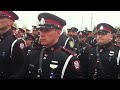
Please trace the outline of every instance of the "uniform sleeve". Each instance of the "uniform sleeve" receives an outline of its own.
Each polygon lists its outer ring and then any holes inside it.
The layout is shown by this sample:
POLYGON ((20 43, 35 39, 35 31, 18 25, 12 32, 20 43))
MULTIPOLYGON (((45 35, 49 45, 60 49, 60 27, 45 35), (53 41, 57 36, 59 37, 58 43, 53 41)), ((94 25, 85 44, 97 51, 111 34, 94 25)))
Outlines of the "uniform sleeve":
POLYGON ((64 78, 69 79, 82 79, 82 75, 81 70, 80 60, 76 57, 73 56, 69 62, 67 67, 66 70, 64 78))
POLYGON ((24 41, 21 39, 22 40, 18 40, 15 44, 13 48, 11 60, 12 60, 11 69, 12 73, 13 73, 11 77, 15 78, 19 72, 23 65, 25 61, 26 52, 27 52, 26 46, 24 41))

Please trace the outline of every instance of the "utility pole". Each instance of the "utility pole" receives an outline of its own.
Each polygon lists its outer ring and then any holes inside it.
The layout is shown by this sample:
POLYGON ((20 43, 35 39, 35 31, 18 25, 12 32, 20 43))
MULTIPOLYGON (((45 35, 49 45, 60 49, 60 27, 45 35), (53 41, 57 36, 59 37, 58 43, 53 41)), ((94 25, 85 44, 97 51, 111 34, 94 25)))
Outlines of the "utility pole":
POLYGON ((83 15, 82 17, 81 28, 82 31, 83 21, 83 15))
POLYGON ((93 11, 91 14, 91 31, 94 31, 92 30, 93 18, 93 11))

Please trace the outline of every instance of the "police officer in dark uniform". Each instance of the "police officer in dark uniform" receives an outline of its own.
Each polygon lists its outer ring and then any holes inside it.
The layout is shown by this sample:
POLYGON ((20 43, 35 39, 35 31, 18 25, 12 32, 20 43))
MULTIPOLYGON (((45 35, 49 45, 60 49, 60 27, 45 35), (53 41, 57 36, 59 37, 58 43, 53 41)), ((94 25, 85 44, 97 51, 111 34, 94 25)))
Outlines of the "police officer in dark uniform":
POLYGON ((32 34, 34 38, 32 45, 33 47, 37 49, 42 47, 42 45, 40 43, 39 38, 40 32, 39 31, 39 27, 37 26, 32 26, 33 28, 32 34))
POLYGON ((114 34, 115 30, 110 24, 105 23, 101 23, 97 25, 96 30, 97 28, 96 34, 96 38, 98 45, 90 50, 89 63, 89 78, 94 79, 118 79, 120 68, 119 68, 120 52, 120 48, 118 46, 114 45, 113 36, 114 38, 113 32, 114 34))
POLYGON ((19 29, 15 32, 17 33, 14 33, 15 37, 18 38, 24 38, 25 34, 25 30, 21 28, 17 28, 19 29))
POLYGON ((116 45, 120 47, 120 31, 118 31, 115 36, 115 45, 116 45))
POLYGON ((23 74, 27 77, 25 78, 34 78, 51 79, 55 79, 72 78, 81 78, 80 61, 75 55, 75 53, 73 53, 66 49, 60 46, 58 40, 60 35, 62 31, 62 28, 66 25, 66 21, 59 17, 55 15, 48 13, 42 13, 38 15, 38 18, 40 22, 40 39, 41 43, 44 47, 41 51, 37 51, 31 52, 31 54, 28 59, 28 65, 25 66, 28 66, 26 70, 27 72, 28 70, 29 74, 23 74))
POLYGON ((63 45, 63 49, 64 48, 71 50, 75 52, 74 48, 75 42, 74 44, 74 39, 71 37, 67 36, 65 32, 64 32, 60 35, 59 40, 59 42, 62 47, 63 45))
POLYGON ((69 41, 71 42, 69 42, 70 44, 69 44, 71 48, 73 47, 75 52, 77 53, 78 51, 79 46, 78 35, 78 29, 75 27, 70 27, 72 28, 68 29, 68 35, 70 39, 69 41), (73 44, 70 43, 72 43, 73 40, 73 44))
POLYGON ((21 39, 16 39, 15 36, 14 36, 12 31, 11 28, 15 20, 17 20, 19 17, 12 11, 0 11, 0 79, 11 79, 16 78, 16 76, 23 64, 24 60, 24 56, 26 52, 26 51, 25 48, 26 50, 25 42, 21 39))
POLYGON ((80 31, 78 36, 79 40, 79 44, 78 55, 79 58, 81 63, 82 73, 84 77, 84 78, 88 78, 88 70, 89 60, 88 62, 89 51, 91 47, 90 46, 87 42, 87 36, 88 34, 84 31, 80 31))
POLYGON ((87 43, 90 45, 92 46, 90 47, 95 47, 97 43, 95 36, 92 31, 88 31, 87 43))
POLYGON ((34 39, 34 37, 29 33, 27 33, 25 39, 27 50, 27 54, 28 56, 33 49, 34 51, 34 47, 32 47, 32 43, 34 39))

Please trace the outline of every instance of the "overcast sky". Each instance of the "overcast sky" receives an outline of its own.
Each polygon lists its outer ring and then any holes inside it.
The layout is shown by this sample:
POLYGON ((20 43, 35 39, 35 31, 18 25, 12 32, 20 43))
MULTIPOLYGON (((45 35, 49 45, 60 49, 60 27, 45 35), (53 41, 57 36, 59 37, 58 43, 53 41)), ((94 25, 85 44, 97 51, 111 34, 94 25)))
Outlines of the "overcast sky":
POLYGON ((13 11, 19 16, 19 20, 16 21, 16 23, 17 23, 19 27, 23 27, 24 25, 29 29, 31 30, 32 29, 32 25, 36 25, 36 23, 38 20, 38 14, 43 13, 41 12, 46 12, 54 14, 66 20, 67 24, 64 28, 65 29, 72 27, 75 27, 79 29, 79 30, 83 29, 82 30, 86 27, 90 30, 99 23, 108 23, 112 25, 113 26, 120 26, 120 11, 13 11), (93 19, 90 18, 93 17, 93 19), (92 24, 91 22, 92 20, 92 24))

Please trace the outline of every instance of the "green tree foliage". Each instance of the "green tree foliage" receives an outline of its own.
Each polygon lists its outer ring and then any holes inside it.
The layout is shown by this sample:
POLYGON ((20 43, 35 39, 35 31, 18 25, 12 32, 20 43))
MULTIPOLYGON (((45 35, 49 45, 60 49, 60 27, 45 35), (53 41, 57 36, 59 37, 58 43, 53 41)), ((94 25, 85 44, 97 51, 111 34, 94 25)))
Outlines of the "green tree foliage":
POLYGON ((113 27, 116 29, 120 31, 120 26, 115 26, 117 27, 113 27))
POLYGON ((96 26, 94 26, 93 30, 93 34, 96 30, 96 26))
POLYGON ((88 33, 88 28, 86 26, 83 31, 87 33, 88 33))

